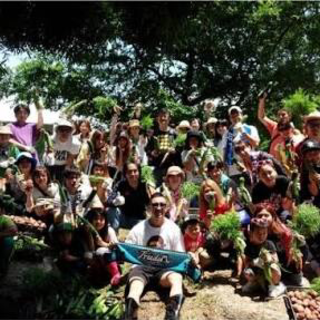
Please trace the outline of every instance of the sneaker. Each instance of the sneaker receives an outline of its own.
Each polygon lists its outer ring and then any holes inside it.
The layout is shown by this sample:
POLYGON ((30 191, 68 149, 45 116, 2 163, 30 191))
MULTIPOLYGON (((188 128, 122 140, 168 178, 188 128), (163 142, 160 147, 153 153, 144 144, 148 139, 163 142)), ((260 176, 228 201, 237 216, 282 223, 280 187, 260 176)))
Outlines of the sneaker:
POLYGON ((270 284, 268 288, 268 297, 271 298, 276 298, 280 296, 286 292, 286 287, 281 281, 278 285, 274 285, 270 284))
POLYGON ((138 320, 137 313, 139 307, 135 300, 132 298, 128 298, 125 303, 125 314, 124 319, 127 320, 138 320))
POLYGON ((177 295, 170 297, 168 302, 166 305, 166 307, 165 320, 179 320, 180 315, 180 311, 184 300, 184 297, 181 295, 177 295))
POLYGON ((261 288, 260 284, 256 281, 250 281, 243 285, 241 291, 246 294, 251 294, 256 292, 260 290, 261 288))

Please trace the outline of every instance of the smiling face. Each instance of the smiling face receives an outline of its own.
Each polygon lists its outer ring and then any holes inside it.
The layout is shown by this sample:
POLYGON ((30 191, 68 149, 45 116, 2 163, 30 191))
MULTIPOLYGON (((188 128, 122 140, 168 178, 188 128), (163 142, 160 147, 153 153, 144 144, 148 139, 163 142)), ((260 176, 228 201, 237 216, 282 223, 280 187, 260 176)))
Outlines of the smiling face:
POLYGON ((265 209, 262 210, 255 215, 255 217, 262 220, 267 222, 269 226, 272 224, 273 218, 271 213, 265 209))
POLYGON ((257 244, 257 245, 262 244, 267 240, 268 234, 268 229, 263 227, 255 227, 253 231, 250 234, 250 239, 252 243, 257 244))
POLYGON ((259 171, 259 177, 262 182, 268 187, 272 188, 276 183, 277 173, 273 167, 267 164, 261 167, 259 171))
POLYGON ((87 123, 86 122, 82 122, 79 128, 80 133, 84 136, 87 136, 89 134, 90 130, 90 129, 87 123))
POLYGON ((68 126, 59 126, 57 130, 58 139, 62 142, 67 142, 70 137, 72 132, 72 128, 68 126))
POLYGON ((168 183, 169 186, 171 190, 176 191, 180 186, 182 182, 182 178, 180 174, 172 174, 174 175, 169 175, 167 179, 168 183))
POLYGON ((100 213, 97 213, 93 219, 92 221, 92 225, 94 226, 97 231, 101 231, 105 226, 106 221, 104 215, 100 213))
POLYGON ((152 197, 151 204, 151 216, 149 221, 151 225, 155 227, 159 227, 164 223, 166 208, 166 200, 162 195, 161 197, 160 195, 153 198, 152 197))
POLYGON ((37 175, 35 175, 34 179, 37 185, 41 187, 42 188, 47 187, 48 183, 48 176, 46 172, 44 171, 39 172, 37 175))
POLYGON ((157 121, 160 128, 161 129, 163 130, 166 129, 169 124, 170 119, 169 114, 165 112, 161 112, 157 117, 157 121))
POLYGON ((128 164, 126 172, 126 178, 130 186, 135 186, 138 184, 139 180, 139 172, 137 164, 131 163, 129 164, 128 164))
POLYGON ((186 227, 185 232, 187 234, 193 239, 196 239, 200 233, 201 232, 201 228, 199 222, 195 221, 196 222, 191 223, 186 227))

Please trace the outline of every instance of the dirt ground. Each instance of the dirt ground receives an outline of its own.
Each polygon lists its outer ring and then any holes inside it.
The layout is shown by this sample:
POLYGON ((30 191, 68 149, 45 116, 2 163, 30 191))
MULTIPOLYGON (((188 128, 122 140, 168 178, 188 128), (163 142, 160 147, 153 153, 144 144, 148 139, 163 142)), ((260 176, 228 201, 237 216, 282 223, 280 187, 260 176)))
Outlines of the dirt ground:
MULTIPOLYGON (((231 271, 217 271, 213 273, 206 273, 204 281, 201 285, 195 285, 187 283, 189 290, 198 292, 195 296, 186 298, 181 315, 181 320, 190 320, 194 319, 201 320, 209 319, 220 320, 288 320, 284 303, 282 298, 270 301, 261 301, 247 297, 242 296, 237 292, 234 284, 229 281, 231 275, 231 271)), ((19 298, 19 294, 23 272, 30 267, 36 265, 24 262, 13 261, 7 276, 0 284, 0 310, 8 309, 8 314, 1 313, 1 318, 16 318, 14 312, 14 307, 19 298)), ((163 319, 165 310, 164 305, 155 293, 150 292, 143 298, 139 314, 139 320, 157 320, 163 319)), ((37 265, 45 269, 50 269, 50 265, 46 261, 37 265)))

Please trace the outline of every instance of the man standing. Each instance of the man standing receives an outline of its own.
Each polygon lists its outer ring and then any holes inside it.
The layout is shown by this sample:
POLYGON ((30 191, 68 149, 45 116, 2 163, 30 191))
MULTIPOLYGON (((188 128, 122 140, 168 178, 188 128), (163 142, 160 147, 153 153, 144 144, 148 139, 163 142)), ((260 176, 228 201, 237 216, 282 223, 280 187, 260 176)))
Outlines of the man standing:
MULTIPOLYGON (((125 319, 137 319, 137 312, 141 296, 149 289, 153 289, 159 292, 165 288, 170 289, 169 298, 166 307, 166 312, 165 319, 179 319, 179 314, 183 301, 182 281, 183 279, 181 274, 167 269, 163 269, 142 265, 137 265, 132 268, 129 274, 126 290, 126 310, 125 319)), ((176 224, 165 217, 166 207, 167 203, 165 197, 160 193, 154 193, 151 198, 151 215, 149 219, 144 220, 135 226, 130 232, 127 238, 126 242, 139 245, 157 247, 155 248, 181 252, 185 251, 182 234, 180 229, 176 224)))
POLYGON ((157 127, 155 131, 154 135, 149 141, 146 147, 146 152, 148 156, 150 165, 155 167, 154 171, 154 175, 156 179, 157 186, 161 185, 162 179, 166 173, 168 168, 173 165, 181 165, 180 155, 176 153, 175 149, 173 147, 173 142, 176 136, 175 131, 169 127, 170 116, 168 111, 165 109, 161 109, 158 113, 156 118, 157 122, 157 127))
POLYGON ((259 146, 260 140, 256 127, 252 126, 242 123, 243 115, 241 108, 237 106, 232 106, 234 107, 229 108, 228 112, 231 123, 231 126, 228 131, 224 133, 222 144, 224 152, 224 160, 227 166, 228 170, 228 175, 236 181, 241 176, 241 172, 237 169, 236 160, 236 156, 234 152, 234 144, 241 140, 249 144, 254 149, 259 146))

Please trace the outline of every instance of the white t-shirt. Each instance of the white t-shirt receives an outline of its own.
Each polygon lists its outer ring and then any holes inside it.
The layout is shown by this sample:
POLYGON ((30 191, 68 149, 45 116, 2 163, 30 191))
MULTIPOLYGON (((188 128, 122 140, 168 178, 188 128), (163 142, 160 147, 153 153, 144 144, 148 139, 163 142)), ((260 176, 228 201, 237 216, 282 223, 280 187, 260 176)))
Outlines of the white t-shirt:
POLYGON ((76 156, 79 153, 81 144, 78 139, 74 136, 71 136, 69 140, 65 142, 63 142, 59 141, 57 137, 54 137, 53 141, 53 145, 54 161, 53 165, 65 165, 66 163, 67 158, 68 154, 69 153, 76 156))
POLYGON ((56 198, 54 199, 58 201, 60 200, 59 189, 58 184, 52 182, 52 183, 49 184, 48 188, 45 193, 41 192, 38 188, 34 188, 33 190, 33 194, 32 194, 34 202, 36 203, 39 198, 56 198))
POLYGON ((150 239, 155 236, 159 236, 162 240, 163 244, 161 249, 176 251, 181 252, 185 252, 184 243, 182 233, 179 227, 172 221, 166 218, 162 226, 158 228, 151 226, 148 219, 142 221, 133 227, 129 233, 125 242, 145 246, 147 246, 150 239))

